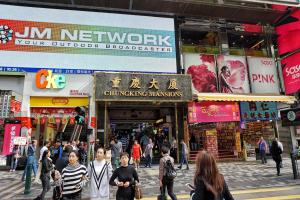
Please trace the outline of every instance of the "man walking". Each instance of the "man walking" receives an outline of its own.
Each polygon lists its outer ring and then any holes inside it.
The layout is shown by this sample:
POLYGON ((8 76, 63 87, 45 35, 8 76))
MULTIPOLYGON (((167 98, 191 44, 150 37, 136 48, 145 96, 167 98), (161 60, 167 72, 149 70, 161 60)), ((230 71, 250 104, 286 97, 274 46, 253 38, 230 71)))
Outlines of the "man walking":
POLYGON ((35 140, 33 140, 31 144, 28 146, 27 155, 27 161, 25 169, 23 173, 22 178, 22 179, 20 180, 25 181, 25 177, 27 173, 27 171, 30 165, 32 166, 32 169, 34 173, 34 176, 36 176, 37 172, 37 164, 35 156, 36 150, 37 141, 35 140))
POLYGON ((179 167, 177 168, 180 169, 181 169, 183 164, 186 163, 187 167, 186 170, 189 170, 188 159, 188 154, 189 152, 187 146, 182 138, 181 143, 181 162, 179 167))

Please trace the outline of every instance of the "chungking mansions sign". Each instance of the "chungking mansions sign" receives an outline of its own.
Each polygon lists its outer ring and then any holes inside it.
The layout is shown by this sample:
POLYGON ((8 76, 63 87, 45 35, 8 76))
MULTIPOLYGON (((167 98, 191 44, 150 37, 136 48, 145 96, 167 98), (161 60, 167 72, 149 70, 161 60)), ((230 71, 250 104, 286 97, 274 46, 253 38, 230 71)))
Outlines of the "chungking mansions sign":
POLYGON ((118 100, 127 101, 158 101, 179 102, 183 102, 192 100, 191 82, 191 78, 189 75, 161 74, 163 75, 155 74, 129 73, 104 73, 100 72, 95 74, 95 99, 99 101, 120 101, 118 100))

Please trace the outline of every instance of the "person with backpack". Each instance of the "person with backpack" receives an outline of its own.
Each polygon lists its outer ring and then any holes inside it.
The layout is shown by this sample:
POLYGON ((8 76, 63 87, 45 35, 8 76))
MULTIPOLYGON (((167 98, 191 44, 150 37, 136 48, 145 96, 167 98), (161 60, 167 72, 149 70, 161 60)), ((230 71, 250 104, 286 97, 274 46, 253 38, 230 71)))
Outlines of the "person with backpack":
POLYGON ((161 200, 166 199, 165 195, 165 191, 167 187, 168 193, 172 200, 177 200, 177 198, 173 191, 174 180, 176 176, 176 172, 174 166, 174 159, 170 156, 169 155, 169 148, 165 146, 162 146, 161 150, 162 156, 159 163, 159 182, 161 193, 161 200))
POLYGON ((277 170, 277 176, 280 176, 280 165, 282 161, 281 155, 282 153, 282 151, 276 140, 273 140, 270 151, 273 159, 275 161, 277 170))
POLYGON ((107 151, 103 148, 98 148, 97 151, 96 155, 96 159, 89 164, 88 169, 88 174, 90 178, 91 183, 90 190, 90 199, 93 200, 109 200, 109 182, 110 178, 112 175, 112 169, 113 171, 111 164, 105 160, 106 152, 107 151))
POLYGON ((219 173, 219 171, 215 159, 213 155, 205 151, 201 151, 197 154, 196 163, 196 170, 194 178, 194 190, 191 191, 191 196, 190 200, 227 200, 234 200, 230 192, 226 183, 223 175, 219 173))

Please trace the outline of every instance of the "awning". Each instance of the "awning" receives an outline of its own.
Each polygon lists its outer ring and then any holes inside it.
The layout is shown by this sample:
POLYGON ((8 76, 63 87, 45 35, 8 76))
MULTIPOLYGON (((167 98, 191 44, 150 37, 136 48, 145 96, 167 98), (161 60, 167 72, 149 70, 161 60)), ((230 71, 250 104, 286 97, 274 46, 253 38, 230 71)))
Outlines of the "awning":
POLYGON ((217 93, 201 93, 197 94, 197 100, 200 101, 255 101, 274 102, 281 102, 289 104, 293 104, 296 100, 297 99, 293 96, 275 95, 268 94, 270 95, 262 94, 257 95, 251 94, 235 94, 217 93))

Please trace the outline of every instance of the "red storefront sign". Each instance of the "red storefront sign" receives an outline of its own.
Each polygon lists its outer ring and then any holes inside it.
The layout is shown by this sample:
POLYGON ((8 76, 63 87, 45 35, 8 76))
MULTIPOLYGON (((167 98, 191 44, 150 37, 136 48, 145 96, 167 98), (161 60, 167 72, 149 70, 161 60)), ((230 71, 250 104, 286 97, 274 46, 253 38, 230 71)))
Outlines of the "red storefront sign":
POLYGON ((15 137, 19 137, 20 135, 21 128, 21 124, 6 124, 5 127, 4 137, 3 150, 3 155, 10 155, 13 151, 14 143, 14 139, 15 137))
POLYGON ((282 69, 285 87, 286 91, 284 92, 287 94, 289 94, 297 92, 300 88, 300 53, 296 53, 282 60, 282 69))
POLYGON ((190 102, 188 106, 188 117, 189 123, 213 122, 225 122, 236 121, 240 121, 240 115, 239 104, 235 102, 190 102))

